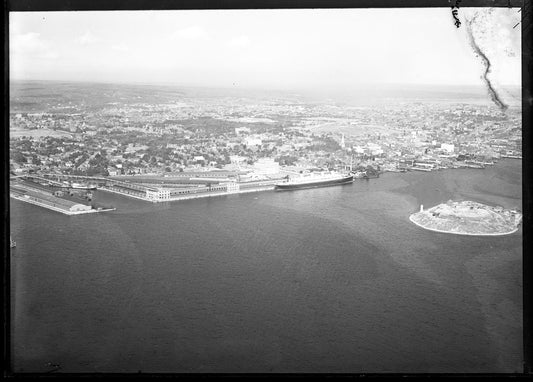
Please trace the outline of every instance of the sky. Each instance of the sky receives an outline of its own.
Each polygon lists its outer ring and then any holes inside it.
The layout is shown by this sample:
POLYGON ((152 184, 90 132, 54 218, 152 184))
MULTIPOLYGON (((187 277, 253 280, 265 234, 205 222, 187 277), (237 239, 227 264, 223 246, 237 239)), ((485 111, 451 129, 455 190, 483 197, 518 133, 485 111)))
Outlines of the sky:
POLYGON ((512 28, 521 18, 517 8, 479 9, 459 9, 459 15, 462 25, 457 29, 450 8, 405 9, 308 9, 286 10, 220 10, 57 12, 13 12, 9 13, 10 79, 169 84, 196 86, 277 89, 340 89, 348 87, 383 84, 482 85, 483 63, 471 47, 464 21, 481 12, 472 32, 492 62, 491 79, 498 85, 521 85, 520 26, 512 28))

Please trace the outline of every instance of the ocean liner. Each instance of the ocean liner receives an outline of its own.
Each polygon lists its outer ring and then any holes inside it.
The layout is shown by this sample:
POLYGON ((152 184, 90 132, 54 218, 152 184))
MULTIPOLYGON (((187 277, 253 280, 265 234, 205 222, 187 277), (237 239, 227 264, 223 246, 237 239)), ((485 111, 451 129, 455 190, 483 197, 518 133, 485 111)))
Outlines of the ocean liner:
POLYGON ((78 189, 93 190, 97 189, 97 185, 88 183, 87 184, 77 183, 67 182, 63 182, 63 185, 60 187, 67 188, 78 189))
POLYGON ((295 177, 288 177, 286 181, 275 184, 275 190, 281 191, 284 190, 294 190, 298 189, 322 187, 344 184, 349 183, 353 181, 353 176, 348 174, 344 174, 333 172, 322 172, 320 173, 310 173, 295 177))
POLYGON ((92 190, 97 189, 97 186, 93 184, 88 184, 72 183, 71 186, 74 189, 81 189, 92 190))

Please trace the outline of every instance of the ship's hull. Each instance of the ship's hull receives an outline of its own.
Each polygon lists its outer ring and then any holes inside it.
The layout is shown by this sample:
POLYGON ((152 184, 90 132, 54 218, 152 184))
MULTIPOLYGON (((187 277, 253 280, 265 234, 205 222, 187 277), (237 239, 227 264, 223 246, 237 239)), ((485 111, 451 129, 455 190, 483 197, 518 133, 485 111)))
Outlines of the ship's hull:
POLYGON ((353 176, 342 177, 344 178, 335 179, 331 179, 322 181, 314 182, 302 183, 282 184, 278 184, 274 187, 276 191, 288 191, 293 190, 313 188, 324 187, 339 185, 345 184, 353 182, 353 176))
POLYGON ((75 189, 95 190, 97 187, 94 185, 86 185, 76 184, 72 184, 70 187, 70 188, 75 189))

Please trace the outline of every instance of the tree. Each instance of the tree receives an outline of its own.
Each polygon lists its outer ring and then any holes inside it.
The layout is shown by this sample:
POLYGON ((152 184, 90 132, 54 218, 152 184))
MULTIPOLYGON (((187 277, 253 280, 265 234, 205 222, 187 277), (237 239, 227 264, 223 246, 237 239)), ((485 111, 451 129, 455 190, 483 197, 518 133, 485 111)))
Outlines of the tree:
POLYGON ((26 159, 24 155, 21 152, 17 151, 13 151, 11 154, 11 159, 17 163, 20 164, 26 163, 26 159))
POLYGON ((34 154, 32 154, 32 163, 35 165, 41 165, 42 163, 38 157, 34 154))
POLYGON ((288 155, 284 155, 279 158, 279 164, 282 165, 293 165, 298 159, 297 157, 288 155))

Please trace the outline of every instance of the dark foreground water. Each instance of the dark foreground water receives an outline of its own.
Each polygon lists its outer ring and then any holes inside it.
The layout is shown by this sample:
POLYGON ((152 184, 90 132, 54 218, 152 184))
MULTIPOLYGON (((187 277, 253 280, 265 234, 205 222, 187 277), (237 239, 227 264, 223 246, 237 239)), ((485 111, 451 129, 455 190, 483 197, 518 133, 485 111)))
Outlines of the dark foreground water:
POLYGON ((98 200, 118 207, 116 212, 71 217, 11 199, 11 232, 18 245, 12 255, 13 354, 15 371, 48 371, 47 362, 60 364, 63 372, 416 372, 522 372, 522 230, 504 237, 469 237, 430 232, 411 224, 407 218, 423 204, 428 207, 450 199, 464 199, 521 209, 521 161, 507 159, 486 170, 450 170, 428 173, 387 174, 379 178, 343 186, 291 192, 265 192, 154 205, 99 192, 98 200))

